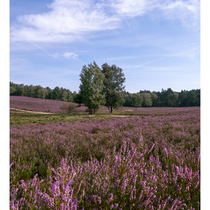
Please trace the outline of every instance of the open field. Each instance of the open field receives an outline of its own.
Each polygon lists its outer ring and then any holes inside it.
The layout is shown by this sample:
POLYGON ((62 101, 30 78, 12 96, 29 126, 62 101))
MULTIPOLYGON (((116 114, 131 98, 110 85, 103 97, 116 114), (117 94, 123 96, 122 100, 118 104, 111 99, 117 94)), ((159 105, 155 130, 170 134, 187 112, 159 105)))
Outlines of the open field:
MULTIPOLYGON (((47 99, 33 98, 22 96, 10 96, 10 109, 14 110, 17 109, 22 110, 26 112, 31 111, 36 112, 55 113, 53 114, 63 113, 64 111, 60 109, 61 106, 65 104, 72 104, 79 105, 74 103, 61 101, 47 99)), ((179 113, 188 113, 188 112, 200 110, 200 108, 198 107, 145 107, 141 107, 137 108, 133 107, 121 107, 120 109, 112 111, 114 115, 171 115, 179 113)), ((88 112, 86 112, 87 107, 83 106, 77 107, 73 110, 72 114, 80 114, 80 115, 84 114, 88 115, 88 112)), ((108 111, 107 107, 103 106, 95 113, 98 115, 107 115, 108 111)))
MULTIPOLYGON (((10 115, 10 160, 11 164, 10 175, 10 209, 17 209, 112 209, 160 209, 200 209, 200 107, 178 108, 123 108, 115 111, 112 115, 105 114, 105 109, 95 115, 82 114, 68 114, 55 112, 50 114, 42 114, 11 110, 10 115)), ((19 109, 27 109, 23 105, 19 104, 19 109)), ((36 109, 35 105, 30 110, 39 111, 45 111, 36 109)), ((14 108, 15 101, 10 107, 14 108)))

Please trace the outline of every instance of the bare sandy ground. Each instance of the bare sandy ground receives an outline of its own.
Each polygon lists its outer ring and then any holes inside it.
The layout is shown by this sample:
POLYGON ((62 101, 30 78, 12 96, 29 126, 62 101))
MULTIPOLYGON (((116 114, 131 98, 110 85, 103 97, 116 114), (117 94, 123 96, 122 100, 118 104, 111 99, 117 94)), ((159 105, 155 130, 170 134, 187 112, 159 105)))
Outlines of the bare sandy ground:
POLYGON ((42 112, 38 112, 25 110, 13 108, 9 108, 12 110, 15 110, 23 112, 35 113, 46 114, 52 114, 54 113, 42 112))
MULTIPOLYGON (((24 112, 34 113, 45 114, 52 114, 54 113, 42 112, 38 112, 26 110, 18 109, 14 108, 10 108, 10 110, 14 110, 24 112)), ((127 116, 117 115, 113 115, 113 117, 125 117, 127 116)))

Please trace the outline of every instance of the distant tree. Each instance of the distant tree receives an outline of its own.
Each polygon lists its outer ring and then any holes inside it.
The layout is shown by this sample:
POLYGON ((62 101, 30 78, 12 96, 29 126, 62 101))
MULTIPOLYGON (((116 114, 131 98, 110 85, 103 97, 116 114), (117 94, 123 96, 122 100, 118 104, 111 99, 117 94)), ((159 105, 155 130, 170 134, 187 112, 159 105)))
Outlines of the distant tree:
POLYGON ((148 93, 144 92, 146 93, 141 93, 143 97, 142 107, 143 105, 143 107, 147 107, 152 106, 152 100, 151 95, 152 94, 148 93))
POLYGON ((197 103, 198 99, 196 96, 196 95, 195 91, 192 90, 187 93, 186 105, 189 106, 196 106, 198 102, 197 103))
POLYGON ((76 90, 75 92, 74 90, 72 94, 73 98, 73 102, 74 101, 77 94, 76 90))
POLYGON ((174 92, 173 95, 173 100, 172 98, 173 102, 173 106, 178 107, 180 105, 179 98, 179 93, 178 92, 174 92))
POLYGON ((131 97, 132 105, 136 107, 141 107, 142 105, 143 99, 143 95, 139 93, 135 93, 131 95, 131 97))
POLYGON ((194 89, 197 99, 197 101, 196 106, 200 106, 200 89, 196 89, 195 91, 194 89))
POLYGON ((111 114, 114 108, 116 109, 122 106, 125 101, 124 98, 124 90, 125 86, 123 86, 123 84, 125 81, 124 72, 123 74, 122 69, 114 65, 110 66, 106 63, 102 65, 102 73, 103 73, 105 77, 104 82, 103 93, 105 94, 106 98, 106 105, 108 108, 111 114))
POLYGON ((125 92, 124 90, 124 102, 123 106, 128 106, 129 107, 133 106, 132 103, 132 94, 128 93, 130 92, 125 92))
POLYGON ((13 83, 14 82, 10 82, 10 95, 17 95, 17 91, 18 85, 13 83))
POLYGON ((82 97, 79 91, 78 95, 75 90, 73 93, 73 102, 74 102, 80 105, 83 103, 82 97), (76 94, 75 95, 75 93, 76 93, 76 94))
POLYGON ((28 85, 24 85, 24 94, 22 95, 27 96, 27 94, 29 86, 28 85))
POLYGON ((187 105, 187 95, 188 91, 182 90, 179 94, 178 101, 179 99, 179 103, 181 107, 186 107, 187 105))
POLYGON ((166 90, 162 89, 161 94, 161 98, 160 96, 161 102, 161 106, 166 107, 173 106, 174 94, 172 93, 174 93, 172 89, 170 88, 169 88, 166 90))
POLYGON ((80 76, 81 83, 80 86, 80 95, 81 93, 83 103, 88 107, 90 115, 91 113, 92 115, 92 110, 95 115, 95 111, 105 104, 105 96, 103 93, 102 95, 103 85, 104 76, 100 69, 96 63, 97 62, 93 62, 93 64, 88 64, 88 66, 84 65, 81 73, 80 76))
POLYGON ((165 106, 170 107, 174 107, 179 105, 179 103, 178 98, 179 94, 175 92, 172 92, 174 91, 170 88, 169 87, 165 93, 165 98, 166 96, 165 101, 165 106))
POLYGON ((152 105, 153 107, 157 107, 158 105, 159 100, 158 95, 154 92, 151 93, 152 105))
POLYGON ((17 95, 17 84, 15 84, 12 82, 10 82, 10 95, 17 95))
POLYGON ((35 87, 33 85, 29 85, 26 91, 25 95, 29 97, 35 97, 35 87))
POLYGON ((44 99, 46 94, 46 92, 44 88, 39 85, 37 86, 35 86, 35 96, 36 98, 40 98, 44 99))
POLYGON ((60 96, 61 100, 62 101, 67 101, 68 93, 69 92, 65 89, 61 88, 61 98, 60 96))
POLYGON ((150 94, 152 93, 148 90, 140 90, 139 93, 150 93, 150 94))
POLYGON ((21 85, 17 85, 17 88, 16 95, 21 96, 25 95, 24 94, 24 84, 19 84, 21 85))
POLYGON ((16 90, 16 85, 13 85, 15 84, 10 82, 10 95, 16 95, 17 89, 16 90))
POLYGON ((52 99, 52 89, 48 87, 44 88, 46 93, 45 98, 46 99, 52 99))
POLYGON ((69 91, 68 90, 67 101, 69 102, 73 102, 73 96, 71 92, 69 91))
POLYGON ((52 99, 57 100, 59 100, 61 96, 61 91, 59 87, 57 86, 53 89, 52 94, 52 99))

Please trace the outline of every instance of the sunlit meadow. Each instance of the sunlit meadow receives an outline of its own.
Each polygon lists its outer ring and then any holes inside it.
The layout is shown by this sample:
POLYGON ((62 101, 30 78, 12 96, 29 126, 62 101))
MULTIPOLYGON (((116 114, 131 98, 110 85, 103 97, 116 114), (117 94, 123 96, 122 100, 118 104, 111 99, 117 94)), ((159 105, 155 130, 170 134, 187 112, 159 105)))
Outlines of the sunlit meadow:
MULTIPOLYGON (((11 117, 10 124, 10 209, 14 210, 23 209, 51 209, 55 210, 94 209, 140 209, 157 210, 168 209, 172 210, 179 209, 200 209, 200 107, 191 107, 189 108, 178 108, 174 111, 166 111, 171 108, 161 108, 129 109, 121 109, 121 115, 124 111, 124 117, 115 115, 111 117, 104 115, 97 115, 92 117, 64 115, 65 120, 60 116, 53 116, 57 121, 48 120, 49 115, 40 123, 25 120, 18 123, 11 117)), ((30 119, 29 113, 24 115, 20 113, 19 117, 30 119)), ((37 118, 44 116, 37 114, 37 118)))

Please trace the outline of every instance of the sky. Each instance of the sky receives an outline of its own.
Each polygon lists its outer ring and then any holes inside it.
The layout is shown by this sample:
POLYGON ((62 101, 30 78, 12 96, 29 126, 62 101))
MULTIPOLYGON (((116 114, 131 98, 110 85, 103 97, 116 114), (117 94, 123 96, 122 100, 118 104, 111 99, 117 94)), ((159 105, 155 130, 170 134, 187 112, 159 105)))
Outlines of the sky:
POLYGON ((57 86, 69 89, 71 91, 79 91, 80 79, 80 74, 83 66, 92 63, 94 60, 100 68, 105 63, 112 65, 114 64, 122 69, 126 79, 125 85, 126 92, 135 93, 141 90, 159 91, 170 88, 174 91, 200 89, 200 0, 52 0, 10 0, 10 80, 16 84, 33 85, 39 85, 53 89, 57 86))
POLYGON ((199 11, 199 1, 185 0, 174 1, 170 0, 160 1, 156 0, 144 1, 123 1, 117 0, 95 1, 73 1, 27 0, 10 0, 1 2, 0 13, 1 32, 0 36, 1 48, 0 52, 1 62, 1 88, 5 90, 3 94, 4 103, 0 105, 3 111, 0 125, 2 137, 1 147, 2 166, 4 171, 1 175, 3 189, 0 194, 5 209, 10 207, 8 198, 9 190, 9 116, 9 80, 19 84, 48 86, 52 88, 57 86, 79 91, 79 76, 83 65, 87 65, 95 60, 99 66, 106 62, 110 65, 115 64, 123 69, 126 77, 126 91, 135 92, 146 89, 153 91, 160 91, 170 87, 175 91, 196 89, 201 87, 201 139, 202 143, 201 150, 201 209, 205 209, 209 206, 208 195, 210 185, 209 178, 209 152, 209 125, 210 111, 209 106, 210 102, 209 93, 210 86, 208 72, 210 68, 209 63, 210 36, 209 23, 209 1, 203 1, 201 5, 201 15, 199 11), (201 42, 200 39, 200 14, 201 16, 201 42))

